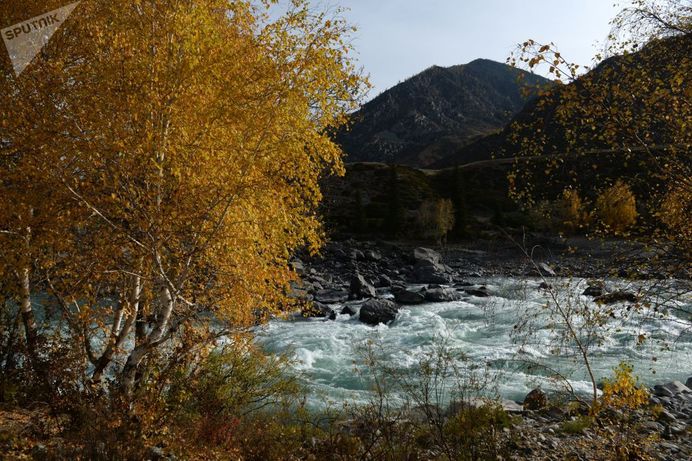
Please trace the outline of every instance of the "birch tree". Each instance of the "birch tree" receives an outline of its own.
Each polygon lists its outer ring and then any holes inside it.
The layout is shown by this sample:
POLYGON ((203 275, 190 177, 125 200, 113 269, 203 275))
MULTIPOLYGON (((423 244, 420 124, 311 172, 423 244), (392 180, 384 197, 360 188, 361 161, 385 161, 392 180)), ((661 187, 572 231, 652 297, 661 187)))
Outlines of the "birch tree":
MULTIPOLYGON (((295 248, 305 245, 314 250, 321 242, 321 228, 315 211, 321 197, 318 181, 325 174, 342 173, 341 151, 329 138, 330 131, 345 122, 345 114, 353 108, 366 83, 349 58, 348 26, 337 13, 315 13, 304 0, 295 1, 277 20, 268 15, 273 2, 206 0, 94 0, 82 2, 31 66, 18 79, 4 68, 0 106, 3 127, 2 170, 2 205, 3 246, 13 257, 6 260, 5 276, 11 273, 23 314, 32 312, 30 294, 42 290, 53 296, 74 341, 83 349, 85 371, 97 383, 108 369, 126 393, 131 394, 145 371, 147 360, 161 357, 162 346, 180 343, 203 350, 213 338, 209 327, 211 319, 226 328, 241 328, 262 320, 258 312, 271 312, 288 303, 285 289, 293 276, 285 263, 295 248), (25 288, 26 272, 40 284, 25 288)), ((25 320, 29 342, 35 329, 29 315, 25 320)), ((37 5, 15 6, 16 10, 34 11, 37 5)))

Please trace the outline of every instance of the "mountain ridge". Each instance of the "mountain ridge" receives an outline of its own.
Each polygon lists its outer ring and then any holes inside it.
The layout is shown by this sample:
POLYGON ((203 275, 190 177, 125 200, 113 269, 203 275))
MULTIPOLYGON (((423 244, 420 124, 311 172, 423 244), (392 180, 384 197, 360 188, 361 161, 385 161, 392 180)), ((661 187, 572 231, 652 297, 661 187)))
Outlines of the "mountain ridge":
POLYGON ((464 64, 447 67, 434 65, 378 95, 353 114, 351 128, 337 133, 336 140, 345 150, 347 162, 370 161, 401 164, 419 167, 426 167, 438 161, 446 155, 480 138, 501 130, 523 107, 528 99, 522 92, 522 86, 518 80, 519 74, 524 74, 524 85, 534 86, 548 84, 549 80, 491 60, 480 58, 464 64))

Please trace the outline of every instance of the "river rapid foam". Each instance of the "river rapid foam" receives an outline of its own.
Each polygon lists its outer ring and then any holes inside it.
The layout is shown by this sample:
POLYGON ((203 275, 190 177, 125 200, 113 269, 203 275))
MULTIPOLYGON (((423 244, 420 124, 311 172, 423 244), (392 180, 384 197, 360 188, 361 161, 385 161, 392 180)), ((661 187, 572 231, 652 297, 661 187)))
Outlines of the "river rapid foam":
MULTIPOLYGON (((581 279, 551 279, 552 291, 541 288, 539 279, 491 278, 474 280, 475 285, 488 287, 489 297, 465 296, 459 301, 402 307, 396 319, 388 325, 369 326, 360 322, 357 316, 339 315, 336 320, 312 319, 274 320, 256 331, 256 341, 269 352, 290 354, 295 360, 294 368, 309 389, 309 404, 319 407, 328 403, 364 403, 372 397, 372 384, 361 350, 365 344, 375 344, 379 359, 389 367, 415 376, 421 361, 442 344, 454 356, 466 356, 458 365, 463 370, 473 365, 482 368, 484 376, 492 381, 494 392, 502 398, 521 401, 532 388, 559 389, 565 384, 555 380, 547 370, 559 371, 576 392, 588 393, 592 387, 572 341, 562 342, 566 328, 555 308, 555 300, 564 308, 594 312, 600 307, 591 298, 582 295, 588 281, 581 279)), ((598 378, 610 376, 614 367, 624 361, 631 363, 642 382, 649 384, 676 379, 683 380, 692 375, 692 316, 692 297, 685 283, 675 281, 638 283, 612 280, 608 287, 647 294, 640 313, 633 315, 633 308, 622 302, 614 307, 615 315, 608 318, 607 329, 595 333, 585 325, 583 316, 575 315, 574 325, 582 339, 588 343, 594 375, 598 378), (654 318, 665 312, 664 318, 654 318)))

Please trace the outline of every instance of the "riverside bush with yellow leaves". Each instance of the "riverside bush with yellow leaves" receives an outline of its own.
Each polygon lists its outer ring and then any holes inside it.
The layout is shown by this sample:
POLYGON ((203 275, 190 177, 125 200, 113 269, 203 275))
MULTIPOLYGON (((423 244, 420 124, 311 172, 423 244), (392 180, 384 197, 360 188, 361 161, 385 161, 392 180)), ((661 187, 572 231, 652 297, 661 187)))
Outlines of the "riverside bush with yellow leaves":
POLYGON ((640 415, 647 412, 652 414, 653 410, 649 404, 649 393, 645 387, 640 384, 633 372, 633 367, 626 363, 621 363, 614 371, 613 378, 604 380, 602 394, 592 410, 592 415, 598 423, 594 429, 602 444, 601 448, 605 458, 613 461, 648 460, 654 459, 649 451, 657 436, 645 435, 640 429, 640 415))
POLYGON ((554 213, 557 221, 557 227, 562 231, 568 233, 574 233, 585 229, 588 225, 590 221, 590 214, 586 210, 586 206, 577 190, 566 187, 556 204, 554 213))
POLYGON ((636 199, 630 187, 622 181, 618 180, 614 185, 603 190, 596 199, 595 208, 594 212, 600 224, 604 226, 605 230, 618 235, 622 235, 636 223, 637 217, 636 199))

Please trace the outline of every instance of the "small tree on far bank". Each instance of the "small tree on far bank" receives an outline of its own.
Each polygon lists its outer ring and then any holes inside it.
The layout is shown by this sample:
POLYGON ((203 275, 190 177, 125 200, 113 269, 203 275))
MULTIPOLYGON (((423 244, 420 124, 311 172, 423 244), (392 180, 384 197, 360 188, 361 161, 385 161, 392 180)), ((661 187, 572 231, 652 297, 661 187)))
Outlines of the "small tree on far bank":
POLYGON ((557 225, 561 231, 568 233, 574 233, 588 225, 590 220, 590 214, 586 210, 586 206, 577 190, 566 188, 561 195, 560 199, 556 202, 555 217, 558 220, 557 225))
POLYGON ((625 232, 635 224, 637 219, 636 198, 628 185, 621 181, 617 181, 614 185, 604 190, 597 198, 595 208, 595 213, 600 223, 604 226, 606 231, 621 234, 625 232))

